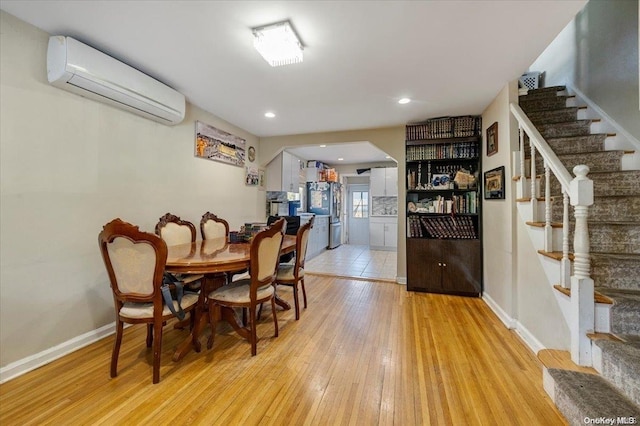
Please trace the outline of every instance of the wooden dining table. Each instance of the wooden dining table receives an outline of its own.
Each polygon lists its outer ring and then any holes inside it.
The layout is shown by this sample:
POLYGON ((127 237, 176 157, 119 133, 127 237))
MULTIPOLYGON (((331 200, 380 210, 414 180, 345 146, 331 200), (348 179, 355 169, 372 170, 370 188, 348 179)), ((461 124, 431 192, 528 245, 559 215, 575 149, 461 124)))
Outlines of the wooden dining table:
MULTIPOLYGON (((183 244, 168 246, 168 255, 165 270, 170 273, 191 274, 204 274, 205 278, 202 283, 199 304, 201 313, 192 330, 195 335, 199 336, 208 321, 208 317, 205 311, 205 296, 211 291, 225 283, 222 273, 228 274, 247 270, 250 265, 250 243, 246 242, 236 243, 229 243, 226 237, 222 237, 183 244)), ((222 319, 226 320, 239 335, 248 338, 247 330, 242 326, 234 310, 230 308, 223 308, 221 311, 222 319)), ((201 348, 200 341, 196 338, 195 343, 191 336, 179 345, 173 357, 174 362, 182 359, 194 345, 197 353, 201 348)), ((296 247, 296 235, 285 235, 281 249, 281 254, 293 252, 296 247)), ((291 309, 291 305, 276 295, 275 302, 285 310, 291 309)))

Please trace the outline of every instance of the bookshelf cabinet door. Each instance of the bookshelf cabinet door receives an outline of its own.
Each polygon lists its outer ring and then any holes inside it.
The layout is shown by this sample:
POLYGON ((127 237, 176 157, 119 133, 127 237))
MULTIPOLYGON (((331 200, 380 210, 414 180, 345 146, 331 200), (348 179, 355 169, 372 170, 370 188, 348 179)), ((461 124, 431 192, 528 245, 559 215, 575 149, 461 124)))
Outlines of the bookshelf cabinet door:
POLYGON ((416 291, 437 292, 442 292, 441 241, 415 238, 409 238, 407 241, 407 284, 408 290, 416 291))
POLYGON ((480 295, 481 291, 481 242, 478 240, 448 240, 441 241, 443 258, 442 279, 442 288, 444 292, 455 294, 474 295, 480 295))

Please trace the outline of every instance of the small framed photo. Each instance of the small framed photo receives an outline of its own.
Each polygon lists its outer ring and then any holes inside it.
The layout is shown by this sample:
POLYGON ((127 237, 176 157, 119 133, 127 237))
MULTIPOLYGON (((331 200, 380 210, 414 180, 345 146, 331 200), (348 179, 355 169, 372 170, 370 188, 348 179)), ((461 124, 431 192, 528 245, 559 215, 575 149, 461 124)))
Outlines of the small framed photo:
POLYGON ((487 129, 486 134, 487 132, 486 138, 487 156, 492 156, 498 152, 498 122, 495 122, 487 129))
POLYGON ((505 168, 506 167, 503 166, 490 170, 484 173, 484 199, 505 199, 505 168))

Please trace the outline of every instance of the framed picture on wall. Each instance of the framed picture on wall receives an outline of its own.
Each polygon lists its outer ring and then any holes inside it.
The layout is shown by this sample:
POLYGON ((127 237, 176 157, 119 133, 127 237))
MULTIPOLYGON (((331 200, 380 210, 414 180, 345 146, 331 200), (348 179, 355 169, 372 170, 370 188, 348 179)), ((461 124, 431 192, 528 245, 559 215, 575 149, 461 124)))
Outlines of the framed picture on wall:
POLYGON ((243 167, 245 163, 245 149, 246 143, 245 139, 236 136, 200 121, 196 121, 195 157, 197 157, 229 164, 236 166, 243 167))
POLYGON ((490 170, 484 173, 484 199, 505 199, 505 168, 506 167, 503 166, 490 170))
POLYGON ((498 122, 494 122, 486 131, 487 156, 492 156, 498 152, 498 122))

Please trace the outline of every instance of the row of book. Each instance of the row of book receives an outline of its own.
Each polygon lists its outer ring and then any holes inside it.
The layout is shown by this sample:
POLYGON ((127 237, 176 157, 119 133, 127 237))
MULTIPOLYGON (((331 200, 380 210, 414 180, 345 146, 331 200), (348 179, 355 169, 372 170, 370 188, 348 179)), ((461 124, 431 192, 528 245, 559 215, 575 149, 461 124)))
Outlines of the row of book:
POLYGON ((407 146, 406 153, 406 159, 409 161, 439 159, 454 159, 477 158, 479 155, 479 147, 478 143, 468 142, 462 143, 442 144, 411 146, 407 146))
POLYGON ((438 239, 474 239, 478 238, 477 231, 474 225, 472 217, 466 216, 459 216, 455 217, 447 216, 408 216, 408 237, 413 238, 417 238, 426 237, 438 239))
POLYGON ((427 139, 480 136, 481 132, 481 117, 477 116, 460 116, 458 117, 448 117, 428 120, 423 123, 410 125, 406 125, 406 140, 409 141, 427 139))

